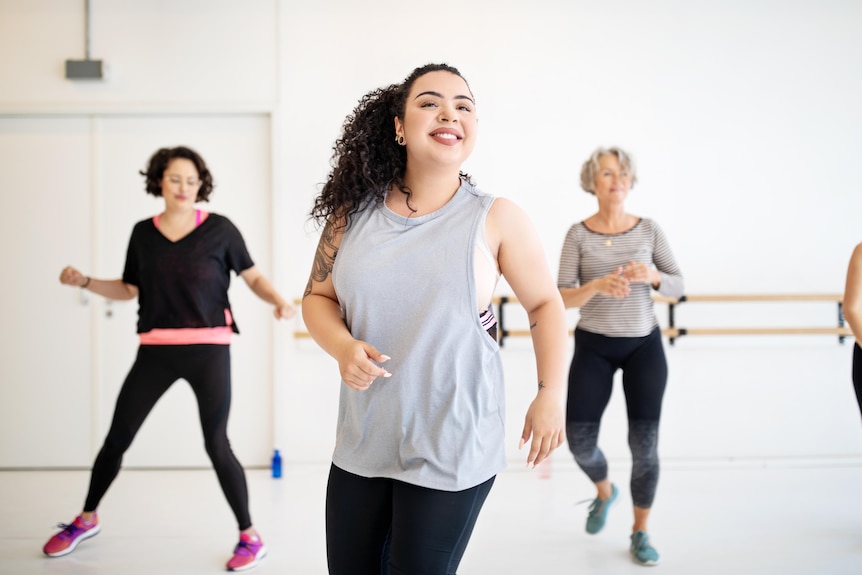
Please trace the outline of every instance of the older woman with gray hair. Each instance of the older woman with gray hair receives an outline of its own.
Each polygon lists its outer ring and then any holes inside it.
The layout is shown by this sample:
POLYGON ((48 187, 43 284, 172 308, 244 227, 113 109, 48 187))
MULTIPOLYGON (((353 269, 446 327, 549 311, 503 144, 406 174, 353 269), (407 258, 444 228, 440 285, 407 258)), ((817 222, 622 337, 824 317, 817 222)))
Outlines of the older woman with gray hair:
POLYGON ((597 443, 601 419, 611 397, 614 374, 621 369, 629 426, 628 438, 633 460, 630 486, 635 518, 629 547, 633 558, 640 565, 657 565, 660 557, 647 535, 647 521, 656 491, 659 473, 657 446, 662 401, 668 373, 661 335, 651 295, 652 289, 670 298, 683 295, 683 278, 663 232, 654 221, 625 212, 625 201, 637 178, 632 157, 620 148, 597 148, 582 166, 581 187, 597 199, 598 212, 571 226, 566 236, 560 259, 558 286, 567 308, 580 308, 580 318, 575 330, 575 349, 569 372, 567 408, 567 440, 576 462, 596 486, 597 495, 591 505, 586 525, 587 533, 596 534, 604 527, 609 509, 618 497, 619 491, 608 475, 608 464, 597 443))

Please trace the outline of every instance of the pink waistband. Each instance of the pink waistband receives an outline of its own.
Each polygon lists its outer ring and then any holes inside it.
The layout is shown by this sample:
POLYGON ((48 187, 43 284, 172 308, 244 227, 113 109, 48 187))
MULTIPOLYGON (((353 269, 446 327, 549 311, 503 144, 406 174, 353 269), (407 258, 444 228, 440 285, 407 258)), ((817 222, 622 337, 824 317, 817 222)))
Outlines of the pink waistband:
POLYGON ((222 327, 198 328, 155 329, 139 334, 140 345, 178 345, 211 344, 229 345, 233 334, 232 328, 228 326, 222 327))

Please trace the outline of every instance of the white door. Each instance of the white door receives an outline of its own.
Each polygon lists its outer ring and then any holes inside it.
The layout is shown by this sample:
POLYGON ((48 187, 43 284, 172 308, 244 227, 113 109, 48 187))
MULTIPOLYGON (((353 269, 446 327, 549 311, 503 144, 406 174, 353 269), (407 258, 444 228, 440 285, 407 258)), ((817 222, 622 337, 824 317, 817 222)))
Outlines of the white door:
POLYGON ((90 120, 80 117, 0 117, 0 191, 3 201, 4 222, 0 227, 3 278, 0 282, 0 313, 3 321, 0 344, 0 467, 82 466, 91 464, 93 437, 93 397, 91 393, 91 310, 83 291, 59 284, 59 273, 66 264, 88 269, 91 261, 90 238, 92 226, 90 195, 91 158, 90 120))
MULTIPOLYGON (((209 203, 200 204, 203 209, 226 215, 241 231, 254 261, 269 278, 271 267, 270 135, 268 117, 263 115, 199 116, 156 116, 104 117, 98 123, 97 136, 99 160, 98 274, 105 277, 121 277, 128 241, 134 223, 163 211, 163 201, 145 193, 143 171, 151 154, 159 148, 186 145, 200 152, 214 176, 215 188, 209 203)), ((273 445, 272 383, 273 323, 271 307, 254 296, 240 277, 233 278, 229 295, 240 332, 232 345, 233 399, 228 431, 232 447, 243 465, 266 465, 273 445)), ((180 380, 169 390, 151 413, 124 459, 124 467, 191 467, 211 465, 205 453, 194 396, 186 381, 180 380)), ((102 436, 107 431, 118 391, 138 349, 136 336, 137 302, 101 302, 97 330, 101 405, 98 414, 102 436)))

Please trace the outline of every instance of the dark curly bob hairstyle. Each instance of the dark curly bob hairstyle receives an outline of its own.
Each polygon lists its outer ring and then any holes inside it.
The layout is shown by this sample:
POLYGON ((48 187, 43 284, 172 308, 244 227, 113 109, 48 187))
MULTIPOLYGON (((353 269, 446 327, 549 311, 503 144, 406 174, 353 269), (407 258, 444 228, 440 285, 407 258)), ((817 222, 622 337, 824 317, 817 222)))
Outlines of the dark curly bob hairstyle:
POLYGON ((140 175, 144 176, 146 181, 146 192, 157 197, 162 197, 161 181, 170 161, 179 158, 188 159, 196 166, 201 185, 197 193, 196 201, 208 201, 214 187, 213 178, 202 157, 197 152, 187 147, 180 146, 172 148, 162 148, 158 150, 151 156, 146 171, 139 171, 140 175))
MULTIPOLYGON (((464 78, 457 69, 446 64, 428 64, 414 70, 402 83, 374 90, 364 96, 343 123, 343 133, 335 143, 331 160, 332 170, 315 201, 310 216, 318 225, 332 223, 334 219, 340 220, 340 225, 347 226, 352 216, 359 212, 371 202, 383 202, 388 189, 393 184, 408 196, 408 206, 411 192, 404 182, 407 156, 405 147, 396 143, 393 118, 403 119, 407 97, 415 81, 425 74, 438 71, 445 71, 464 78)), ((462 172, 460 176, 470 182, 470 176, 462 172)))

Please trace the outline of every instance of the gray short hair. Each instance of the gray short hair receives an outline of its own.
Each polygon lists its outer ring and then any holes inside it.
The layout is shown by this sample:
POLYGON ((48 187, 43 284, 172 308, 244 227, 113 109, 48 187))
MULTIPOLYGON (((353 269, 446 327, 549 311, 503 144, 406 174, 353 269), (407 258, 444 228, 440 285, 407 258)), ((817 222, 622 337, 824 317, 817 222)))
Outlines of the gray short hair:
POLYGON ((586 192, 594 194, 595 178, 596 172, 598 171, 600 158, 609 154, 616 156, 622 168, 630 174, 631 178, 631 187, 633 188, 637 180, 635 164, 630 154, 617 147, 608 147, 610 148, 598 147, 591 155, 588 160, 584 162, 581 171, 580 180, 581 186, 586 192))

